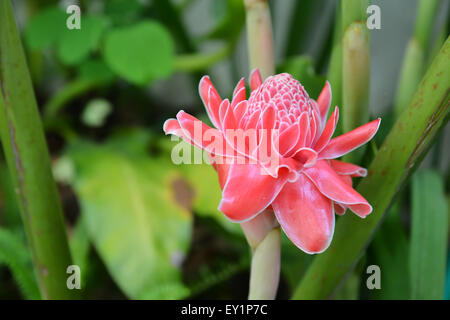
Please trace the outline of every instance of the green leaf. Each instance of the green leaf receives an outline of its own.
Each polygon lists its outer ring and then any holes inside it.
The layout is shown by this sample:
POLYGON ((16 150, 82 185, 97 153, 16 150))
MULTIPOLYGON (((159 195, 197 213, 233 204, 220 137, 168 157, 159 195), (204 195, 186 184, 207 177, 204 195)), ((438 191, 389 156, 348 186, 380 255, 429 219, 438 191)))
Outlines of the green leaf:
POLYGON ((136 0, 109 0, 105 2, 105 14, 111 19, 113 23, 119 25, 123 25, 130 24, 136 21, 140 20, 143 10, 143 5, 142 1, 136 0))
POLYGON ((66 15, 60 8, 54 7, 49 7, 39 12, 31 18, 25 29, 24 34, 27 45, 33 50, 40 50, 46 48, 55 43, 61 38, 67 28, 66 25, 66 15))
MULTIPOLYGON (((192 205, 195 213, 203 217, 212 218, 227 231, 237 235, 243 235, 242 231, 238 223, 233 223, 227 219, 223 213, 218 210, 218 206, 222 197, 222 193, 217 174, 211 165, 205 163, 189 165, 182 163, 178 166, 182 171, 184 176, 192 188, 194 192, 192 205)), ((171 155, 173 151, 190 163, 194 163, 195 152, 197 156, 202 155, 203 160, 205 157, 201 150, 196 148, 180 139, 178 142, 170 141, 169 137, 164 137, 160 143, 165 150, 165 155, 171 155), (189 155, 184 155, 185 151, 189 155), (177 150, 180 150, 179 154, 177 150)), ((172 161, 170 158, 168 161, 172 161)))
POLYGON ((289 73, 303 85, 311 98, 317 99, 317 98, 325 84, 325 77, 318 75, 315 73, 312 59, 308 56, 297 56, 286 60, 281 64, 277 68, 277 73, 285 72, 289 73))
POLYGON ((409 299, 409 273, 408 262, 409 256, 408 252, 409 248, 409 244, 407 236, 400 219, 400 207, 399 202, 396 202, 387 213, 383 224, 375 236, 372 244, 371 251, 373 254, 374 264, 378 265, 382 271, 381 290, 372 290, 373 297, 381 300, 402 299, 409 299))
POLYGON ((33 268, 30 254, 22 238, 8 230, 0 227, 0 264, 6 264, 12 272, 14 278, 17 283, 24 298, 29 299, 40 299, 41 297, 35 276, 33 268))
POLYGON ((146 20, 131 26, 112 29, 106 36, 104 53, 106 62, 112 70, 129 81, 140 85, 144 85, 156 79, 170 75, 173 69, 174 57, 174 45, 168 31, 160 24, 154 21, 146 20))
POLYGON ((104 62, 103 60, 91 59, 93 60, 87 60, 80 64, 79 69, 79 78, 82 80, 86 80, 90 82, 107 83, 114 78, 114 74, 104 62))
POLYGON ((70 65, 77 64, 87 57, 89 53, 97 48, 100 38, 103 32, 108 25, 108 20, 104 18, 98 17, 82 16, 80 29, 73 29, 63 28, 64 31, 57 44, 57 54, 59 59, 64 63, 70 65))
POLYGON ((442 177, 435 171, 428 170, 419 172, 413 176, 412 183, 412 217, 411 236, 410 259, 411 283, 411 299, 443 299, 445 283, 446 260, 447 250, 447 228, 448 224, 447 205, 442 177))
MULTIPOLYGON (((70 147, 69 153, 76 165, 76 170, 74 187, 81 204, 82 215, 90 238, 113 278, 126 295, 135 299, 176 299, 188 296, 188 290, 181 281, 181 264, 190 244, 192 216, 189 211, 177 201, 179 194, 175 194, 176 185, 182 178, 174 166, 165 160, 151 158, 138 152, 132 153, 120 149, 121 143, 110 143, 104 146, 93 145, 79 142, 70 147)), ((128 141, 132 141, 134 136, 129 136, 128 141)))

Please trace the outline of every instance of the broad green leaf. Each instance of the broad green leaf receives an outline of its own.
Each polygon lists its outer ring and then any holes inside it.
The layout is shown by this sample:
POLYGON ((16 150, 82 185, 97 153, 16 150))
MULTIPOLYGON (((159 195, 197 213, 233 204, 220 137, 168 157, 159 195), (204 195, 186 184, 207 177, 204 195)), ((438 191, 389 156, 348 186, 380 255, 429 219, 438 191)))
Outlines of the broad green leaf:
MULTIPOLYGON (((177 141, 170 141, 169 137, 164 137, 161 143, 164 147, 164 151, 168 156, 173 157, 179 156, 186 160, 178 165, 188 182, 193 189, 193 209, 200 216, 212 218, 221 226, 228 231, 241 236, 242 232, 239 224, 229 221, 222 212, 218 211, 218 206, 222 197, 222 193, 217 174, 211 165, 204 162, 205 157, 201 150, 196 148, 180 139, 177 141), (195 156, 203 162, 200 164, 194 164, 195 156)), ((167 160, 172 162, 172 159, 167 160)))
POLYGON ((23 239, 16 234, 4 228, 0 228, 0 265, 5 264, 8 266, 13 276, 19 287, 24 298, 29 299, 40 299, 41 297, 35 276, 33 268, 30 254, 25 244, 23 239))
MULTIPOLYGON (((82 215, 90 238, 113 278, 128 297, 138 299, 171 299, 182 298, 188 294, 188 290, 181 281, 181 264, 190 244, 192 218, 190 213, 179 201, 179 194, 174 194, 178 182, 182 179, 177 169, 165 159, 163 160, 151 158, 138 152, 133 153, 128 150, 120 150, 120 143, 113 143, 102 146, 90 145, 86 143, 79 143, 72 146, 69 153, 75 163, 76 170, 74 187, 81 204, 82 215)), ((134 137, 130 136, 128 141, 132 141, 134 137)))
POLYGON ((114 24, 121 25, 131 24, 132 23, 139 20, 142 14, 143 10, 143 5, 142 1, 136 0, 109 0, 105 2, 105 14, 111 19, 114 24))
POLYGON ((33 50, 40 50, 46 48, 55 43, 59 40, 66 30, 66 15, 60 8, 54 7, 49 7, 39 12, 31 18, 25 29, 24 34, 27 45, 33 50))
POLYGON ((426 171, 421 171, 414 175, 412 181, 412 216, 410 258, 411 286, 411 299, 443 299, 444 294, 447 247, 447 231, 448 221, 447 204, 444 191, 443 180, 441 176, 435 171, 428 170, 426 171))
POLYGON ((390 299, 409 299, 409 268, 408 263, 409 253, 408 255, 409 246, 408 239, 400 219, 400 205, 397 201, 388 212, 384 222, 375 236, 371 247, 371 251, 374 260, 373 263, 379 266, 382 272, 381 285, 381 290, 373 290, 372 294, 374 298, 385 300, 390 299))
POLYGON ((93 81, 95 82, 106 83, 110 81, 114 78, 114 74, 105 63, 101 60, 96 60, 88 60, 83 62, 79 67, 79 78, 82 80, 93 81))
POLYGON ((109 22, 104 18, 98 17, 82 16, 80 29, 73 29, 63 28, 64 32, 58 41, 57 46, 57 50, 58 58, 64 63, 70 65, 77 64, 87 57, 89 53, 97 48, 101 36, 109 22))
POLYGON ((143 85, 147 84, 155 79, 165 77, 171 74, 173 68, 174 52, 174 45, 168 31, 160 24, 151 20, 146 20, 134 25, 130 26, 113 29, 106 35, 104 52, 105 60, 112 70, 127 80, 136 84, 143 85))
POLYGON ((322 89, 325 84, 325 77, 315 74, 313 63, 311 58, 307 56, 299 56, 297 57, 289 58, 277 67, 277 73, 285 72, 289 73, 302 84, 310 97, 316 100, 318 96, 322 89))

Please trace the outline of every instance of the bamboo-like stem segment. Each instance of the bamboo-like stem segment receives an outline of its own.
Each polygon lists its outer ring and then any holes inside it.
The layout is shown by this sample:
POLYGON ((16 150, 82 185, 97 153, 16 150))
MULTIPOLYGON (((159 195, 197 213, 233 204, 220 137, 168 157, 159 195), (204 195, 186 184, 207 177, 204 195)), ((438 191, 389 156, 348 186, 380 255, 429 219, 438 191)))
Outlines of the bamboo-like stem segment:
POLYGON ((275 73, 273 41, 271 18, 270 14, 269 5, 267 0, 244 0, 246 11, 246 16, 247 36, 250 66, 250 70, 258 68, 263 79, 275 73))
MULTIPOLYGON (((278 288, 280 268, 280 229, 272 210, 266 210, 251 220, 241 224, 241 226, 252 249, 252 258, 250 280, 249 299, 274 299, 278 288)), ((246 16, 247 34, 249 54, 250 70, 258 68, 263 79, 274 74, 275 70, 271 20, 270 15, 269 5, 267 0, 244 0, 246 11, 246 16)))
MULTIPOLYGON (((343 132, 348 132, 356 128, 365 123, 369 120, 369 96, 370 74, 370 34, 366 24, 366 9, 369 3, 369 0, 348 0, 342 2, 341 8, 343 29, 343 44, 342 55, 343 59, 342 76, 343 103, 342 108, 342 124, 343 132)), ((344 159, 351 162, 358 162, 365 149, 361 148, 345 156, 344 159)))
POLYGON ((337 224, 333 242, 326 252, 315 258, 305 276, 297 288, 293 298, 298 299, 323 299, 329 297, 355 265, 368 245, 382 218, 397 194, 423 158, 435 138, 448 122, 450 115, 450 38, 448 38, 425 75, 408 106, 401 114, 370 166, 368 172, 368 176, 362 180, 357 189, 372 205, 374 210, 366 219, 362 219, 350 213, 340 218, 337 224))
POLYGON ((280 228, 272 210, 266 210, 251 220, 240 224, 252 251, 252 257, 250 279, 249 299, 274 299, 278 288, 280 267, 280 228))
POLYGON ((275 299, 278 287, 280 271, 280 249, 281 245, 280 240, 280 228, 278 227, 269 232, 262 241, 256 248, 253 253, 251 265, 251 271, 250 286, 248 298, 250 300, 270 300, 275 299))
POLYGON ((58 192, 52 176, 49 155, 28 69, 24 53, 14 18, 11 4, 9 0, 0 0, 0 131, 2 144, 12 178, 18 197, 18 201, 32 256, 42 296, 48 299, 70 299, 78 296, 76 290, 72 291, 67 288, 67 267, 72 264, 58 192))

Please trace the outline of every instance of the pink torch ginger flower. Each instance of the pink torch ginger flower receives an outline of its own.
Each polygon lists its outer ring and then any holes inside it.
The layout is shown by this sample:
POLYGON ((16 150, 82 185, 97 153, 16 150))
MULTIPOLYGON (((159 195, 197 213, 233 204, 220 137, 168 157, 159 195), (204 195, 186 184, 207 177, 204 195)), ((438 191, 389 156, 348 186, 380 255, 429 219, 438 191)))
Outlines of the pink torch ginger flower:
POLYGON ((257 69, 250 76, 251 95, 247 101, 243 78, 237 85, 234 91, 232 101, 221 99, 208 77, 203 77, 199 86, 200 95, 215 129, 210 127, 194 117, 180 110, 175 119, 165 121, 164 128, 165 134, 174 134, 207 151, 219 176, 219 182, 223 191, 219 208, 232 222, 246 222, 265 210, 272 208, 281 227, 294 244, 307 253, 321 253, 328 247, 333 236, 335 221, 334 213, 344 214, 347 208, 363 218, 372 212, 372 207, 352 186, 352 177, 366 177, 366 169, 353 164, 335 160, 369 141, 377 132, 381 119, 377 119, 338 137, 332 138, 338 120, 339 112, 337 106, 330 118, 326 120, 331 101, 331 89, 328 81, 316 101, 310 98, 302 85, 289 74, 285 73, 269 77, 263 82, 257 69), (244 144, 238 142, 229 133, 238 130, 245 133, 252 129, 254 133, 248 135, 244 144), (264 147, 268 156, 262 157, 260 150, 264 147), (261 135, 261 129, 267 130, 269 134, 261 135), (217 149, 218 141, 222 147, 217 149), (198 127, 201 133, 195 132, 198 127))

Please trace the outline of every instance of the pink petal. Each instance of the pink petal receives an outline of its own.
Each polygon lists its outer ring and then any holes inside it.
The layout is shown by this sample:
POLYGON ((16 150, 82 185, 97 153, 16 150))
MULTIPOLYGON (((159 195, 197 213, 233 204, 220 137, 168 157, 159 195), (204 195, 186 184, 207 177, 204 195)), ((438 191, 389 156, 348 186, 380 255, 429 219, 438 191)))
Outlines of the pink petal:
POLYGON ((167 136, 167 134, 173 134, 181 137, 183 135, 183 131, 177 119, 169 119, 167 120, 166 120, 163 126, 163 130, 167 136))
POLYGON ((258 109, 259 110, 255 110, 250 116, 245 124, 245 129, 256 129, 257 124, 260 118, 261 114, 260 110, 258 109))
POLYGON ((368 174, 366 169, 356 165, 349 163, 337 160, 330 160, 330 164, 334 171, 340 175, 348 175, 354 177, 364 177, 368 174))
POLYGON ((249 220, 268 207, 278 194, 286 182, 288 177, 288 170, 281 170, 277 179, 269 175, 262 174, 261 166, 246 164, 247 165, 233 164, 230 169, 228 175, 228 179, 223 189, 222 199, 219 205, 219 210, 223 212, 231 221, 238 222, 243 222, 249 220))
POLYGON ((332 97, 331 87, 328 81, 326 81, 326 83, 319 96, 317 100, 318 108, 319 106, 320 115, 322 123, 324 123, 326 118, 327 117, 329 108, 330 108, 332 97))
MULTIPOLYGON (((193 145, 203 149, 210 153, 221 156, 232 157, 237 157, 232 146, 228 145, 222 133, 218 130, 210 127, 191 115, 181 110, 177 115, 178 121, 183 134, 182 138, 193 145)), ((171 122, 167 124, 169 130, 175 123, 171 122)))
POLYGON ((234 112, 235 118, 239 128, 241 128, 241 120, 242 120, 245 113, 246 112, 248 103, 247 100, 244 100, 240 102, 233 108, 234 112))
POLYGON ((233 95, 233 97, 231 105, 233 109, 237 104, 246 99, 246 95, 244 79, 242 78, 241 78, 234 90, 233 95))
POLYGON ((337 215, 344 215, 347 209, 347 207, 343 206, 343 205, 336 202, 333 202, 334 210, 337 215))
POLYGON ((250 77, 250 85, 251 91, 252 91, 258 88, 262 83, 262 78, 258 69, 255 69, 251 72, 250 77))
POLYGON ((332 139, 326 147, 320 152, 319 157, 321 159, 332 159, 337 158, 351 151, 368 142, 376 133, 380 125, 381 119, 379 118, 340 136, 332 139))
POLYGON ((226 160, 222 157, 217 156, 211 157, 213 156, 209 155, 209 158, 214 169, 217 171, 219 182, 219 184, 222 190, 228 178, 228 176, 231 165, 226 163, 226 160))
POLYGON ((335 219, 333 210, 332 201, 320 193, 314 185, 308 178, 301 174, 299 178, 296 182, 286 184, 272 205, 278 220, 285 233, 294 244, 302 250, 310 254, 323 252, 330 245, 334 230, 335 219))
POLYGON ((294 123, 282 132, 281 133, 279 139, 279 150, 281 155, 286 155, 294 148, 297 143, 300 133, 300 128, 298 123, 294 123))
POLYGON ((325 160, 319 160, 313 167, 305 169, 303 172, 316 186, 320 191, 323 194, 330 199, 341 204, 347 205, 354 213, 363 218, 372 212, 372 206, 355 190, 345 182, 341 178, 330 166, 325 160))
POLYGON ((333 113, 330 117, 320 137, 316 143, 314 147, 314 149, 318 152, 320 152, 329 142, 331 138, 335 131, 339 116, 339 111, 337 107, 336 107, 334 112, 333 113))
POLYGON ((300 131, 298 140, 296 146, 291 150, 291 154, 293 150, 295 152, 299 149, 305 147, 307 141, 309 129, 309 125, 308 116, 307 112, 303 112, 300 116, 299 121, 298 119, 300 131))
POLYGON ((303 166, 304 168, 308 168, 314 166, 317 160, 317 156, 318 156, 316 151, 310 148, 304 147, 305 148, 301 148, 294 154, 293 158, 300 162, 303 166))
POLYGON ((209 77, 207 76, 203 76, 199 84, 199 93, 208 115, 211 121, 216 128, 219 128, 219 108, 222 101, 219 95, 213 85, 209 77))

